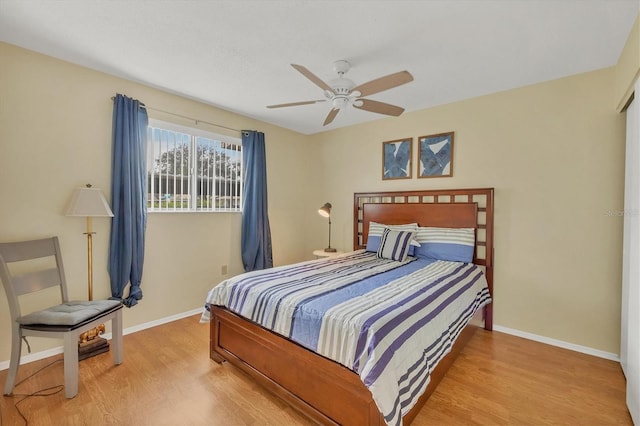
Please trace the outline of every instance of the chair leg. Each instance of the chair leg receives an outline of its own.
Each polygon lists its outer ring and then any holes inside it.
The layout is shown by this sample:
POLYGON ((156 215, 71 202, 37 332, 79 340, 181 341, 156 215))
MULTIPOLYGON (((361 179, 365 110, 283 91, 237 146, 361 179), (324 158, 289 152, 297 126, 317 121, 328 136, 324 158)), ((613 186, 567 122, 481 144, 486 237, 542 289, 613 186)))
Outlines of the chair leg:
POLYGON ((78 342, 79 334, 77 333, 70 332, 64 334, 64 382, 66 398, 72 398, 76 396, 78 392, 78 342))
POLYGON ((116 312, 114 317, 112 319, 112 330, 113 358, 114 364, 118 365, 123 362, 123 333, 122 312, 122 308, 116 312))
POLYGON ((17 322, 13 322, 12 327, 12 339, 11 350, 10 365, 5 385, 4 395, 9 395, 12 393, 20 362, 22 342, 21 343, 22 335, 20 326, 17 322))

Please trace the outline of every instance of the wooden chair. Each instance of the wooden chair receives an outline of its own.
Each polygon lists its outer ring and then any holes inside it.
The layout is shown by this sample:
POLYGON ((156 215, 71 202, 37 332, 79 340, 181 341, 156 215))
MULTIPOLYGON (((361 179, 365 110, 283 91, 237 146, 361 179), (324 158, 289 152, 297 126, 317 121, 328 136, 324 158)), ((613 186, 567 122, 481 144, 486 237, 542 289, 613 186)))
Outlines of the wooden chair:
POLYGON ((10 366, 4 390, 5 396, 12 393, 20 361, 23 336, 61 338, 64 342, 64 382, 66 398, 72 398, 78 394, 78 343, 80 334, 110 320, 112 324, 112 347, 114 363, 121 364, 123 359, 122 338, 122 304, 118 301, 110 300, 88 301, 69 301, 58 237, 20 242, 0 243, 0 275, 7 297, 10 310, 12 335, 10 366), (25 315, 21 313, 19 298, 29 293, 40 291, 51 287, 59 287, 62 303, 25 315))

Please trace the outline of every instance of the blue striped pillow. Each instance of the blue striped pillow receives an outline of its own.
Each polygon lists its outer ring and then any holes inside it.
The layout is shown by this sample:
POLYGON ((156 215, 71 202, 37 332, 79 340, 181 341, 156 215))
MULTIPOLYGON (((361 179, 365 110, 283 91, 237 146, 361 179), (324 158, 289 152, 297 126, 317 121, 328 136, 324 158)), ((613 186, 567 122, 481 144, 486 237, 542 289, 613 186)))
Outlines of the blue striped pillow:
POLYGON ((411 243, 415 233, 410 231, 397 231, 386 228, 383 232, 380 241, 380 246, 377 252, 377 257, 380 258, 389 259, 399 261, 405 261, 407 257, 411 243))
POLYGON ((419 227, 416 238, 421 245, 416 251, 416 256, 430 259, 470 263, 473 261, 473 257, 475 246, 475 228, 448 228, 426 227, 419 227))
MULTIPOLYGON (((417 231, 418 227, 418 223, 413 223, 398 225, 387 225, 371 221, 369 224, 369 229, 366 246, 366 251, 377 252, 380 247, 381 238, 383 231, 387 228, 396 231, 417 231)), ((420 246, 414 236, 408 255, 413 257, 415 248, 420 246)))

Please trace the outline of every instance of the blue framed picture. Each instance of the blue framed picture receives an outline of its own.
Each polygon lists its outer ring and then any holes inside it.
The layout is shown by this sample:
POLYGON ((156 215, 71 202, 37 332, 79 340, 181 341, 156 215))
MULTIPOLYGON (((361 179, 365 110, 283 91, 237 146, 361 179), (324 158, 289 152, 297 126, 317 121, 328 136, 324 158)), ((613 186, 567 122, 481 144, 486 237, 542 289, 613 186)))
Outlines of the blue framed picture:
POLYGON ((391 141, 383 142, 382 163, 383 161, 382 174, 382 180, 401 179, 410 179, 412 176, 412 148, 413 138, 405 138, 391 141))
POLYGON ((419 146, 418 155, 419 162, 418 177, 421 178, 444 177, 449 177, 453 176, 453 154, 454 132, 450 132, 418 137, 419 146))

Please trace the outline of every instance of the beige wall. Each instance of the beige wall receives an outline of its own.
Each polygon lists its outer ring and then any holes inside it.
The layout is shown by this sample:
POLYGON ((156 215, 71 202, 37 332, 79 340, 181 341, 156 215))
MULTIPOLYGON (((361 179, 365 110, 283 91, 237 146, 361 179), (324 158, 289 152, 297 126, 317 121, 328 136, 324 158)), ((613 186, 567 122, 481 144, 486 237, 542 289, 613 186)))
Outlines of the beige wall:
MULTIPOLYGON (((612 68, 504 92, 311 136, 302 135, 167 93, 11 46, 0 43, 0 238, 4 241, 55 234, 60 236, 73 299, 86 296, 84 220, 61 215, 72 189, 89 181, 109 195, 112 97, 117 92, 139 99, 153 107, 236 128, 250 128, 266 132, 270 211, 275 263, 283 264, 309 258, 311 250, 326 245, 327 224, 314 211, 327 200, 334 204, 332 245, 345 250, 352 248, 352 196, 357 191, 457 187, 496 187, 495 322, 500 325, 618 354, 619 343, 622 219, 614 214, 623 208, 624 116, 615 112, 616 70, 612 68), (448 131, 455 131, 454 178, 381 181, 381 141, 414 136, 414 176, 418 136, 448 131)), ((144 300, 137 306, 124 312, 126 328, 200 307, 207 289, 221 280, 220 266, 229 264, 229 275, 240 273, 239 240, 239 214, 149 214, 146 259, 143 281, 144 300)), ((96 219, 94 249, 96 298, 109 296, 106 268, 109 221, 96 219)), ((9 359, 8 306, 0 297, 0 361, 9 359)), ((60 345, 57 341, 34 340, 34 351, 60 345)))
MULTIPOLYGON (((86 225, 84 219, 62 216, 72 189, 88 182, 102 189, 110 199, 110 167, 112 120, 112 96, 120 92, 145 102, 148 106, 239 129, 256 129, 266 133, 270 218, 273 238, 274 260, 278 265, 306 259, 314 244, 303 238, 309 223, 318 219, 314 207, 324 201, 314 197, 312 176, 317 163, 300 161, 313 152, 302 135, 147 87, 9 45, 0 42, 0 242, 56 235, 60 237, 71 298, 86 299, 86 225)), ((138 306, 124 311, 124 324, 129 327, 201 307, 207 291, 224 278, 220 273, 222 265, 229 265, 229 275, 241 273, 240 246, 240 214, 173 214, 149 214, 146 243, 146 260, 142 285, 144 298, 138 306)), ((106 267, 110 220, 96 218, 94 222, 94 285, 96 298, 110 296, 106 267)), ((0 361, 9 359, 10 334, 8 306, 3 295, 0 299, 0 361)), ((32 348, 36 351, 61 345, 59 341, 33 339, 32 348)), ((47 294, 46 298, 53 300, 56 294, 47 294)))
POLYGON ((334 203, 335 245, 344 249, 352 246, 352 193, 362 191, 470 187, 495 187, 495 324, 618 354, 619 350, 622 218, 609 213, 621 211, 623 204, 624 149, 624 116, 616 113, 612 105, 615 71, 611 68, 412 113, 315 135, 311 140, 322 149, 326 198, 334 203), (420 179, 381 181, 381 142, 414 136, 414 176, 416 176, 417 136, 455 131, 453 178, 420 179))

